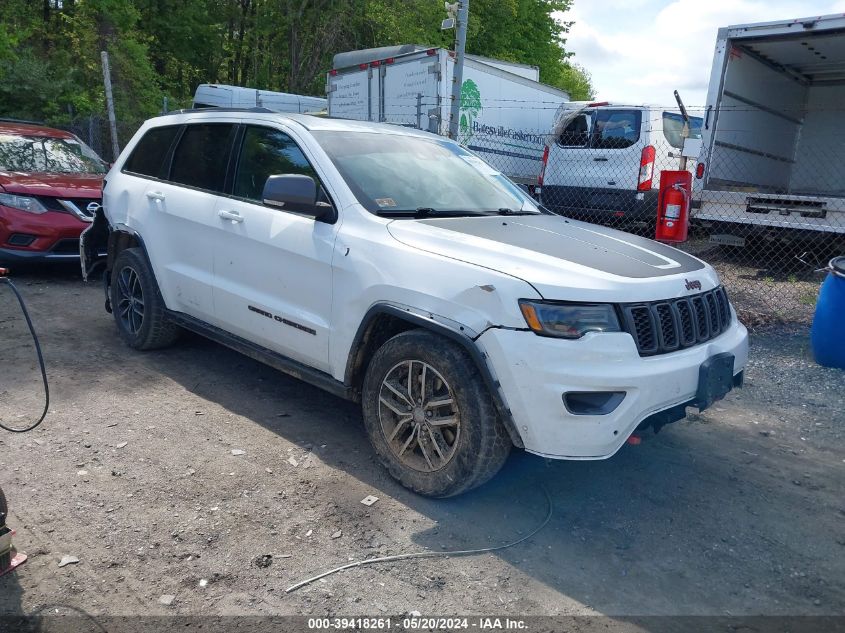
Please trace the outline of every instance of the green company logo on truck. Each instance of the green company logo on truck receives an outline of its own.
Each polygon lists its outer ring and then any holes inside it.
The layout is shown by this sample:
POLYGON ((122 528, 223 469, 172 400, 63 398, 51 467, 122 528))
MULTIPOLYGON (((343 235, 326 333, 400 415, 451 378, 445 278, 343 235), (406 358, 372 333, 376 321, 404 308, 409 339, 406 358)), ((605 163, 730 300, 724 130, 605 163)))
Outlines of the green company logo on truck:
POLYGON ((460 134, 459 142, 465 144, 473 137, 473 119, 482 112, 481 96, 477 85, 472 79, 468 79, 463 82, 461 87, 460 116, 460 134))

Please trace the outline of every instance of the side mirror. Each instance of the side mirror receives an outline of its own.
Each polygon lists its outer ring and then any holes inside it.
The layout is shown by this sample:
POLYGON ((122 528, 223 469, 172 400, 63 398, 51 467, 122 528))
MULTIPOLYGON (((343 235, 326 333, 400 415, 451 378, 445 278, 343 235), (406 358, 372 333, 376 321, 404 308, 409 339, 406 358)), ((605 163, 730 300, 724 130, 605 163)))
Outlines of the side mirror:
POLYGON ((304 214, 319 220, 328 217, 332 212, 332 206, 326 203, 317 201, 318 191, 318 185, 312 177, 306 175, 290 174, 270 175, 264 185, 262 196, 264 204, 287 211, 304 214))

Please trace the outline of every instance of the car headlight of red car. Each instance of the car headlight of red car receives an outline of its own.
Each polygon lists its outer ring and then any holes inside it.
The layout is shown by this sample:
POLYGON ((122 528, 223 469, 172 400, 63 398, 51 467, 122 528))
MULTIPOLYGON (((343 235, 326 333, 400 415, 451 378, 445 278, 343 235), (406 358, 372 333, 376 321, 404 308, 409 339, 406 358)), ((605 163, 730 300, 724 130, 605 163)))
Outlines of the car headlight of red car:
POLYGON ((49 211, 37 198, 8 193, 0 193, 0 205, 35 214, 41 214, 49 211))

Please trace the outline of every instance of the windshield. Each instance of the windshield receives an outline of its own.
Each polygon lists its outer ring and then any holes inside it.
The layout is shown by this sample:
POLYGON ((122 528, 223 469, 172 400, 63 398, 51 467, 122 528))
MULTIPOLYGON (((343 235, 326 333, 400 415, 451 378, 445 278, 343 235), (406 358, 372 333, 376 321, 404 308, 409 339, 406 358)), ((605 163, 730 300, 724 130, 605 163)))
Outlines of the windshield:
POLYGON ((75 138, 54 138, 54 137, 0 133, 0 170, 35 173, 84 173, 101 174, 107 172, 107 167, 92 149, 75 138))
MULTIPOLYGON (((663 112, 663 134, 670 145, 678 149, 682 149, 683 143, 681 134, 684 122, 682 117, 679 113, 663 112)), ((689 117, 689 138, 696 139, 700 139, 703 120, 701 117, 689 117)))
POLYGON ((484 214, 507 213, 540 213, 536 204, 511 181, 473 154, 453 142, 443 139, 380 133, 316 131, 314 135, 363 206, 371 212, 383 215, 423 212, 434 215, 440 213, 484 214))

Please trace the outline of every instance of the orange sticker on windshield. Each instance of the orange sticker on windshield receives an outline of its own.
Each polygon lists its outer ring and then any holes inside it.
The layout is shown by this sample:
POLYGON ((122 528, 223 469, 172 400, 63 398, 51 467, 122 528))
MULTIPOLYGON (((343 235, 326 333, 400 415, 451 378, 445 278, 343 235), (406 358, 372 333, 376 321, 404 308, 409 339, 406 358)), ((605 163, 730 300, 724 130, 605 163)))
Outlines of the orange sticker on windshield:
POLYGON ((395 201, 391 198, 379 198, 374 200, 378 206, 383 207, 393 207, 397 206, 395 201))

